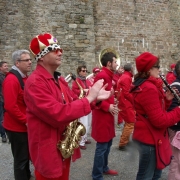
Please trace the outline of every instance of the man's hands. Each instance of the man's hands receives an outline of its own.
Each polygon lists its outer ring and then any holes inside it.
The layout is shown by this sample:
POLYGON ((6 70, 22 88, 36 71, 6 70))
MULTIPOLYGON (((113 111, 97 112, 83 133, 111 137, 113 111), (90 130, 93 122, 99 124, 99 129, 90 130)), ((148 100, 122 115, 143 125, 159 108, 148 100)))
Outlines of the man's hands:
POLYGON ((112 92, 110 91, 106 91, 105 89, 107 86, 107 84, 103 86, 103 84, 104 80, 102 79, 100 80, 98 80, 89 90, 89 92, 87 96, 86 97, 90 103, 96 99, 99 101, 101 101, 109 98, 112 94, 112 92))
POLYGON ((113 104, 110 104, 109 111, 113 116, 118 114, 120 110, 119 110, 117 105, 113 104))

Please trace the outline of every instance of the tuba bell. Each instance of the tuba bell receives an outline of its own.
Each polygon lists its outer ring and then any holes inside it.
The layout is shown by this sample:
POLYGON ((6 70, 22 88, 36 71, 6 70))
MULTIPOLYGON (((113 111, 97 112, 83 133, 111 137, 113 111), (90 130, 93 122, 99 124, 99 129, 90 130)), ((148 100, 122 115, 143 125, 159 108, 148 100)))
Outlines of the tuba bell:
POLYGON ((100 52, 99 57, 99 63, 102 68, 102 65, 101 60, 104 54, 108 52, 111 52, 115 54, 116 55, 117 65, 118 63, 117 70, 119 68, 121 63, 119 54, 117 53, 118 52, 111 48, 107 48, 105 49, 104 49, 100 52))

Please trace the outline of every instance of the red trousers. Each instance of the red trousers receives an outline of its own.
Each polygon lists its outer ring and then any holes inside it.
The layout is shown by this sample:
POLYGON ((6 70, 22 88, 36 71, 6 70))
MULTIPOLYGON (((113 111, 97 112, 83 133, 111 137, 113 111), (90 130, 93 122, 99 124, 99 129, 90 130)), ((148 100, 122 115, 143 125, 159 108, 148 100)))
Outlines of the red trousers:
POLYGON ((55 178, 47 178, 43 176, 37 171, 35 169, 35 176, 36 180, 69 180, 70 165, 71 158, 69 158, 63 161, 63 173, 61 177, 55 178))

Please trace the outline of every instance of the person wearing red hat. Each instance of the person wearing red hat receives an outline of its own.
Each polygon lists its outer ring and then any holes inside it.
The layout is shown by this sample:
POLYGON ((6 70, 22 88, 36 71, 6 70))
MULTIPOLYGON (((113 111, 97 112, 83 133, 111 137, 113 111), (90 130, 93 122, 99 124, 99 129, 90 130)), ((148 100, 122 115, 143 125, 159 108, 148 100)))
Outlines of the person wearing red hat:
POLYGON ((166 78, 166 79, 169 84, 173 83, 176 78, 177 78, 176 75, 175 70, 174 72, 175 66, 177 64, 171 64, 170 67, 171 70, 167 73, 166 78))
POLYGON ((93 85, 94 81, 96 75, 101 71, 100 68, 96 67, 92 69, 94 70, 92 71, 92 73, 93 71, 92 76, 86 78, 91 82, 91 85, 93 85))
POLYGON ((168 89, 165 93, 162 87, 162 81, 159 77, 159 65, 160 61, 158 57, 148 52, 144 52, 135 59, 136 63, 136 67, 138 72, 134 78, 134 86, 131 90, 134 100, 134 106, 136 113, 136 122, 134 127, 133 138, 134 141, 137 145, 139 152, 139 168, 137 173, 136 180, 154 179, 155 180, 159 179, 161 177, 162 169, 169 165, 171 161, 172 151, 169 143, 169 139, 168 135, 167 128, 175 124, 179 121, 180 117, 180 110, 179 106, 168 112, 166 110, 172 101, 173 95, 168 89))
MULTIPOLYGON (((36 69, 32 73, 26 83, 24 91, 24 99, 27 106, 27 112, 26 110, 28 132, 29 148, 31 159, 35 168, 35 172, 36 180, 69 180, 69 174, 71 157, 66 159, 57 147, 58 142, 64 139, 64 132, 70 123, 78 118, 88 114, 91 112, 91 108, 90 103, 94 102, 94 106, 101 104, 101 100, 108 99, 112 92, 105 90, 106 86, 103 86, 103 80, 99 80, 89 91, 88 95, 82 99, 73 101, 72 92, 63 79, 60 73, 55 70, 61 65, 62 49, 58 43, 57 39, 48 33, 38 35, 31 40, 29 47, 37 63, 36 69), (97 99, 97 101, 93 100, 97 99)), ((73 161, 81 155, 77 154, 78 148, 74 153, 72 159, 73 161)), ((70 143, 75 143, 74 141, 70 143)))

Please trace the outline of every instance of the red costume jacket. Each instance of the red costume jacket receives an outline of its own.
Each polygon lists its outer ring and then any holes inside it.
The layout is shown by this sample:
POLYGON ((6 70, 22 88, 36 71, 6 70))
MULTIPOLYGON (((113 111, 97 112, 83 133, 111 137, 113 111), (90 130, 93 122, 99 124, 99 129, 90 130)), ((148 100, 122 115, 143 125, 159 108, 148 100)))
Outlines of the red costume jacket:
POLYGON ((62 176, 62 163, 63 159, 61 154, 57 147, 57 143, 61 138, 66 126, 72 121, 82 116, 89 114, 91 110, 90 105, 87 99, 85 98, 71 102, 73 100, 69 89, 60 78, 59 82, 63 87, 66 92, 67 97, 71 103, 65 103, 62 92, 60 86, 51 74, 50 75, 46 69, 38 64, 36 69, 27 80, 25 87, 24 95, 27 106, 28 135, 29 143, 29 147, 31 158, 36 170, 42 175, 48 178, 56 178, 62 176))
POLYGON ((152 125, 155 130, 157 130, 163 134, 166 130, 169 127, 173 125, 179 121, 180 117, 180 108, 177 107, 170 112, 166 112, 167 107, 170 105, 171 101, 167 101, 164 95, 164 93, 162 89, 162 84, 159 80, 152 77, 150 77, 150 78, 140 85, 138 89, 134 91, 133 92, 134 101, 135 109, 137 114, 136 121, 134 129, 133 138, 134 139, 146 144, 154 145, 154 141, 151 133, 154 133, 149 131, 149 129, 141 118, 147 118, 148 120, 152 125))
MULTIPOLYGON (((110 141, 113 137, 115 137, 114 118, 114 116, 108 111, 110 106, 110 104, 114 104, 114 96, 111 96, 109 99, 105 100, 102 101, 98 108, 93 109, 92 114, 92 130, 91 134, 94 139, 98 142, 106 142, 110 141)), ((111 90, 112 86, 112 84, 113 72, 108 69, 104 67, 103 67, 101 72, 98 73, 95 78, 95 82, 100 79, 104 79, 104 85, 108 83, 106 90, 111 90)))
MULTIPOLYGON (((8 73, 3 83, 3 87, 4 103, 5 112, 4 115, 4 120, 3 125, 5 129, 16 132, 27 132, 27 128, 26 123, 27 123, 26 116, 26 105, 24 101, 24 92, 21 87, 19 81, 15 75, 11 73, 8 73)), ((27 78, 28 77, 24 78, 23 79, 24 83, 26 82, 27 78)))
POLYGON ((134 108, 133 99, 132 93, 130 93, 130 90, 132 86, 132 73, 128 72, 129 71, 124 71, 124 72, 118 81, 117 85, 117 89, 118 93, 117 94, 119 103, 118 106, 121 111, 119 112, 121 116, 124 120, 126 122, 131 123, 135 122, 135 112, 134 108))
MULTIPOLYGON (((84 80, 81 80, 81 79, 77 77, 76 80, 80 85, 83 89, 89 89, 90 85, 91 87, 91 83, 88 79, 84 80)), ((73 80, 72 86, 72 90, 79 98, 80 93, 80 89, 76 82, 74 81, 73 80)), ((87 93, 84 93, 84 97, 86 94, 87 93)))
POLYGON ((175 72, 168 72, 167 76, 166 74, 166 79, 169 84, 172 84, 176 79, 177 78, 175 74, 173 73, 175 72))

